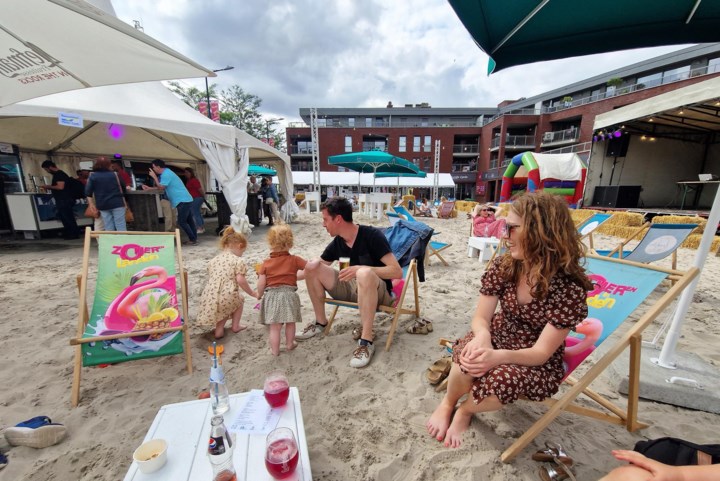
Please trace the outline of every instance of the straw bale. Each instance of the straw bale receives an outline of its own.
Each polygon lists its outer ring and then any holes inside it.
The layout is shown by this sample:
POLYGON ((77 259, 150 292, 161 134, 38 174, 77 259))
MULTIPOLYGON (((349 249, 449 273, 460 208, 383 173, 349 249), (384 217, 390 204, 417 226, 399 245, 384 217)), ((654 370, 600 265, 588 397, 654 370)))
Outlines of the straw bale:
POLYGON ((613 225, 631 227, 641 227, 644 223, 644 215, 640 213, 628 212, 614 212, 611 218, 610 218, 600 226, 598 232, 605 233, 607 232, 602 231, 603 227, 613 225))
POLYGON ((460 212, 472 212, 474 208, 478 203, 479 202, 469 201, 456 201, 456 209, 460 212))
POLYGON ((666 215, 662 216, 655 216, 652 220, 653 223, 672 224, 695 224, 699 225, 692 231, 692 234, 702 234, 707 223, 707 219, 697 216, 683 216, 666 215))
MULTIPOLYGON (((609 220, 598 227, 597 232, 607 235, 614 236, 620 238, 624 240, 628 239, 634 233, 638 231, 638 228, 635 226, 630 226, 616 225, 608 224, 609 220)), ((644 235, 646 230, 641 230, 633 239, 640 240, 644 235)))
POLYGON ((597 213, 602 212, 601 211, 589 209, 570 209, 571 218, 576 225, 579 225, 593 215, 597 213))
MULTIPOLYGON (((702 238, 702 234, 692 233, 694 234, 689 235, 687 239, 681 244, 681 248, 682 247, 693 249, 697 249, 698 248, 702 238)), ((715 236, 711 245, 710 252, 719 252, 720 246, 720 236, 715 236)))

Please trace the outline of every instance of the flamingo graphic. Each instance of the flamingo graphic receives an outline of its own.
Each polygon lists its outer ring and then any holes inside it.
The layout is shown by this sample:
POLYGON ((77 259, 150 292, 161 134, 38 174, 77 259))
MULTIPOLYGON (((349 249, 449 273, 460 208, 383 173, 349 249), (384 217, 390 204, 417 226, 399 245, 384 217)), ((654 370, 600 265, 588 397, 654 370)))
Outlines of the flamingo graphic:
POLYGON ((156 299, 169 293, 171 297, 171 304, 175 305, 175 276, 168 276, 166 270, 159 266, 149 266, 139 271, 131 278, 130 283, 113 301, 109 306, 105 315, 105 325, 108 330, 126 332, 131 331, 138 320, 138 313, 141 318, 148 315, 148 303, 152 297, 156 299), (142 278, 156 276, 156 278, 138 283, 142 278))
POLYGON ((594 318, 587 318, 575 327, 576 332, 585 335, 582 339, 570 336, 565 339, 566 345, 563 363, 566 376, 570 373, 588 356, 596 349, 595 344, 602 334, 603 329, 603 325, 601 320, 594 318))

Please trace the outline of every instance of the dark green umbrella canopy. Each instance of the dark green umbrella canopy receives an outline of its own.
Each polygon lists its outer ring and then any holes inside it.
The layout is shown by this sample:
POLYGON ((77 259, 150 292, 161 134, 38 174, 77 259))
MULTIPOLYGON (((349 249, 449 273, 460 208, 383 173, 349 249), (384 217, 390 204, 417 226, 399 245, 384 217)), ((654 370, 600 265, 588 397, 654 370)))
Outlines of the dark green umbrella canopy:
POLYGON ((343 154, 331 156, 328 159, 329 165, 339 166, 363 173, 374 173, 417 174, 421 171, 412 163, 404 159, 382 151, 366 151, 360 152, 343 154))
POLYGON ((716 42, 720 41, 720 0, 607 0, 600 2, 584 0, 448 0, 450 4, 479 47, 491 57, 488 66, 488 74, 513 66, 541 61, 644 47, 716 42))
POLYGON ((416 173, 403 173, 381 172, 377 172, 375 175, 376 178, 401 177, 409 177, 424 178, 428 175, 424 171, 420 171, 416 173))
POLYGON ((258 176, 267 175, 273 176, 277 174, 276 170, 256 165, 251 164, 248 169, 248 175, 254 175, 258 176))

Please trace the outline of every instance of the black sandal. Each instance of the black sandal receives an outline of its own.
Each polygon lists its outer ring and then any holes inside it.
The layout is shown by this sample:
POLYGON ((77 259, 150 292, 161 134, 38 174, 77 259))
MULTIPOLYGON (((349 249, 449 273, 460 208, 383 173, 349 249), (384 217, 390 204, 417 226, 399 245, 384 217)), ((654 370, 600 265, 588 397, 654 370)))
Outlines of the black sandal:
POLYGON ((546 448, 538 451, 531 456, 534 461, 545 462, 551 462, 555 460, 569 467, 573 466, 574 462, 572 458, 566 453, 561 445, 549 442, 545 442, 546 448))
POLYGON ((542 481, 561 481, 566 480, 573 481, 577 481, 569 466, 560 461, 558 458, 554 458, 554 464, 543 465, 539 467, 539 476, 542 481))

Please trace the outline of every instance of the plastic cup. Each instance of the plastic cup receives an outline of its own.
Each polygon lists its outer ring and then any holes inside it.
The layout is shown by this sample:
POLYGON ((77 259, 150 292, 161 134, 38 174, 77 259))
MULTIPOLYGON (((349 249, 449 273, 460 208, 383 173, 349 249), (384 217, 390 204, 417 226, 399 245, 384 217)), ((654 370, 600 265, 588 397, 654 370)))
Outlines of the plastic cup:
POLYGON ((266 442, 265 464, 268 471, 273 478, 280 480, 286 479, 292 476, 297 467, 299 456, 298 446, 293 431, 288 428, 277 428, 267 435, 266 442))
POLYGON ((264 396, 269 405, 273 408, 281 407, 285 405, 289 396, 289 385, 286 375, 281 371, 274 371, 267 376, 264 383, 264 396))
POLYGON ((350 258, 348 257, 340 257, 339 260, 339 266, 340 270, 342 270, 350 266, 350 258))

